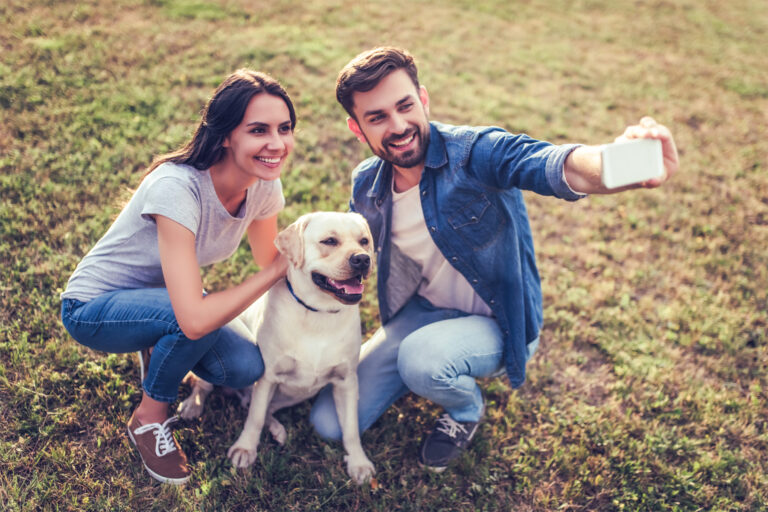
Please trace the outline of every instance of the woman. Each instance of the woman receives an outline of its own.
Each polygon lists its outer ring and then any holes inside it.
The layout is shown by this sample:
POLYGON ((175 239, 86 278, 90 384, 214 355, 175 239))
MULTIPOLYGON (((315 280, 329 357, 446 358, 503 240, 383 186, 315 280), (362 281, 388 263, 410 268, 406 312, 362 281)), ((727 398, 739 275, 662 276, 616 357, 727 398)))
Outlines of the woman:
POLYGON ((129 437, 136 446, 149 473, 160 482, 182 484, 190 477, 187 459, 170 431, 169 404, 176 400, 181 379, 191 370, 211 383, 237 388, 248 386, 263 374, 264 366, 259 350, 248 338, 247 329, 236 317, 286 273, 286 262, 272 243, 277 233, 277 213, 284 205, 279 175, 294 145, 295 112, 290 98, 277 81, 262 73, 242 69, 227 77, 208 102, 193 138, 181 149, 157 158, 127 205, 103 237, 78 265, 62 295, 62 323, 76 341, 93 349, 119 353, 139 351, 142 370, 143 396, 128 423, 129 437), (205 295, 199 268, 229 257, 236 249, 246 231, 255 262, 263 269, 232 288, 205 295))

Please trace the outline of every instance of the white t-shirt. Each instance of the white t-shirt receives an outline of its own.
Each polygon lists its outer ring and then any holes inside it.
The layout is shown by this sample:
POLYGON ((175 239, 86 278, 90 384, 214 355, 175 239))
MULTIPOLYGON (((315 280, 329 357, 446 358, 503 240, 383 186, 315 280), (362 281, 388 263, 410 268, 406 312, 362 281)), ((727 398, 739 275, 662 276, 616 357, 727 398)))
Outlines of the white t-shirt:
POLYGON ((393 187, 393 202, 391 232, 391 241, 406 255, 422 267, 422 280, 417 290, 418 294, 426 299, 436 307, 457 309, 468 313, 488 316, 492 316, 492 311, 474 290, 469 283, 446 259, 439 250, 428 231, 424 218, 418 186, 414 186, 402 193, 396 192, 393 187))
POLYGON ((166 162, 158 167, 145 178, 110 228, 78 265, 61 297, 86 301, 112 290, 158 287, 165 287, 159 254, 156 223, 151 215, 162 215, 179 223, 194 233, 198 264, 202 267, 227 258, 235 252, 246 230, 252 221, 273 216, 285 206, 280 181, 258 181, 247 190, 246 199, 235 216, 230 215, 218 199, 208 170, 201 171, 189 166, 166 162))

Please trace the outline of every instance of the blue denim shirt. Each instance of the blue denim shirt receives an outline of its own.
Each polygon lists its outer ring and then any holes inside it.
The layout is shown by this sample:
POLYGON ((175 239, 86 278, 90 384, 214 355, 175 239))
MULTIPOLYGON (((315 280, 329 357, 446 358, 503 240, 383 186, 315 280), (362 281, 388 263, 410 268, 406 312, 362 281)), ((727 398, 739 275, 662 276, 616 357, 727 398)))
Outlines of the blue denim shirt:
MULTIPOLYGON (((455 126, 431 122, 430 141, 419 186, 422 208, 427 227, 436 245, 443 255, 467 280, 492 311, 504 337, 504 361, 511 386, 518 387, 524 382, 527 344, 537 338, 542 324, 542 295, 529 222, 521 189, 575 201, 583 196, 572 191, 564 180, 563 167, 566 157, 577 145, 557 146, 522 135, 513 135, 500 128, 455 126)), ((386 324, 416 291, 421 279, 419 266, 391 244, 392 165, 377 157, 370 157, 353 171, 351 209, 360 213, 368 220, 376 244, 378 272, 378 298, 382 325, 386 324)))

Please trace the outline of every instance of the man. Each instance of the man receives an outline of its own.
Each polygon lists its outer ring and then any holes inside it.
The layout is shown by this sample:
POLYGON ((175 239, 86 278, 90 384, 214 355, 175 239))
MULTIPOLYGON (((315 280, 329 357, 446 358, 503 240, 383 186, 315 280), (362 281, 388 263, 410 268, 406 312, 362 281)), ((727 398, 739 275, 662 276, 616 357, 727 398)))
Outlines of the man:
MULTIPOLYGON (((406 50, 383 46, 360 54, 342 70, 337 81, 337 98, 349 115, 348 127, 362 143, 367 143, 375 155, 361 163, 354 171, 351 208, 367 218, 374 236, 378 262, 378 296, 382 326, 362 348, 358 370, 360 387, 359 418, 361 431, 366 429, 396 400, 409 390, 436 403, 446 410, 419 448, 419 464, 440 472, 468 446, 484 413, 484 399, 475 379, 505 372, 512 386, 519 387, 524 381, 526 363, 536 349, 542 322, 541 291, 530 228, 521 189, 572 201, 591 193, 611 193, 631 188, 659 186, 678 169, 677 151, 669 130, 646 117, 616 140, 636 138, 661 139, 665 165, 664 177, 610 191, 602 186, 600 147, 576 145, 557 146, 492 127, 458 127, 428 121, 429 97, 425 88, 419 84, 414 60, 406 50)), ((322 436, 339 439, 341 435, 329 391, 323 391, 312 409, 312 423, 322 436)))

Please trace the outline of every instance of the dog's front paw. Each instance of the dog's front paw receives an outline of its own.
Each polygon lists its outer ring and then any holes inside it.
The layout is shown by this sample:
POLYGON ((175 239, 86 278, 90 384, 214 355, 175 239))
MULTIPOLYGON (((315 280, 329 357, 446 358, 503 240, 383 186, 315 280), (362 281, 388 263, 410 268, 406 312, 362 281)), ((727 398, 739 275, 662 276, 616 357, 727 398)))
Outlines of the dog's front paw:
POLYGON ((239 438, 236 443, 230 447, 227 454, 235 467, 240 468, 246 468, 250 466, 255 462, 257 455, 257 445, 252 445, 249 443, 242 442, 239 438))
POLYGON ((345 457, 347 464, 347 472, 356 484, 361 485, 370 480, 375 473, 375 469, 373 464, 366 456, 356 457, 347 456, 345 457))
POLYGON ((199 394, 194 393, 180 403, 177 409, 178 414, 184 419, 190 420, 200 417, 203 410, 203 404, 199 394))

